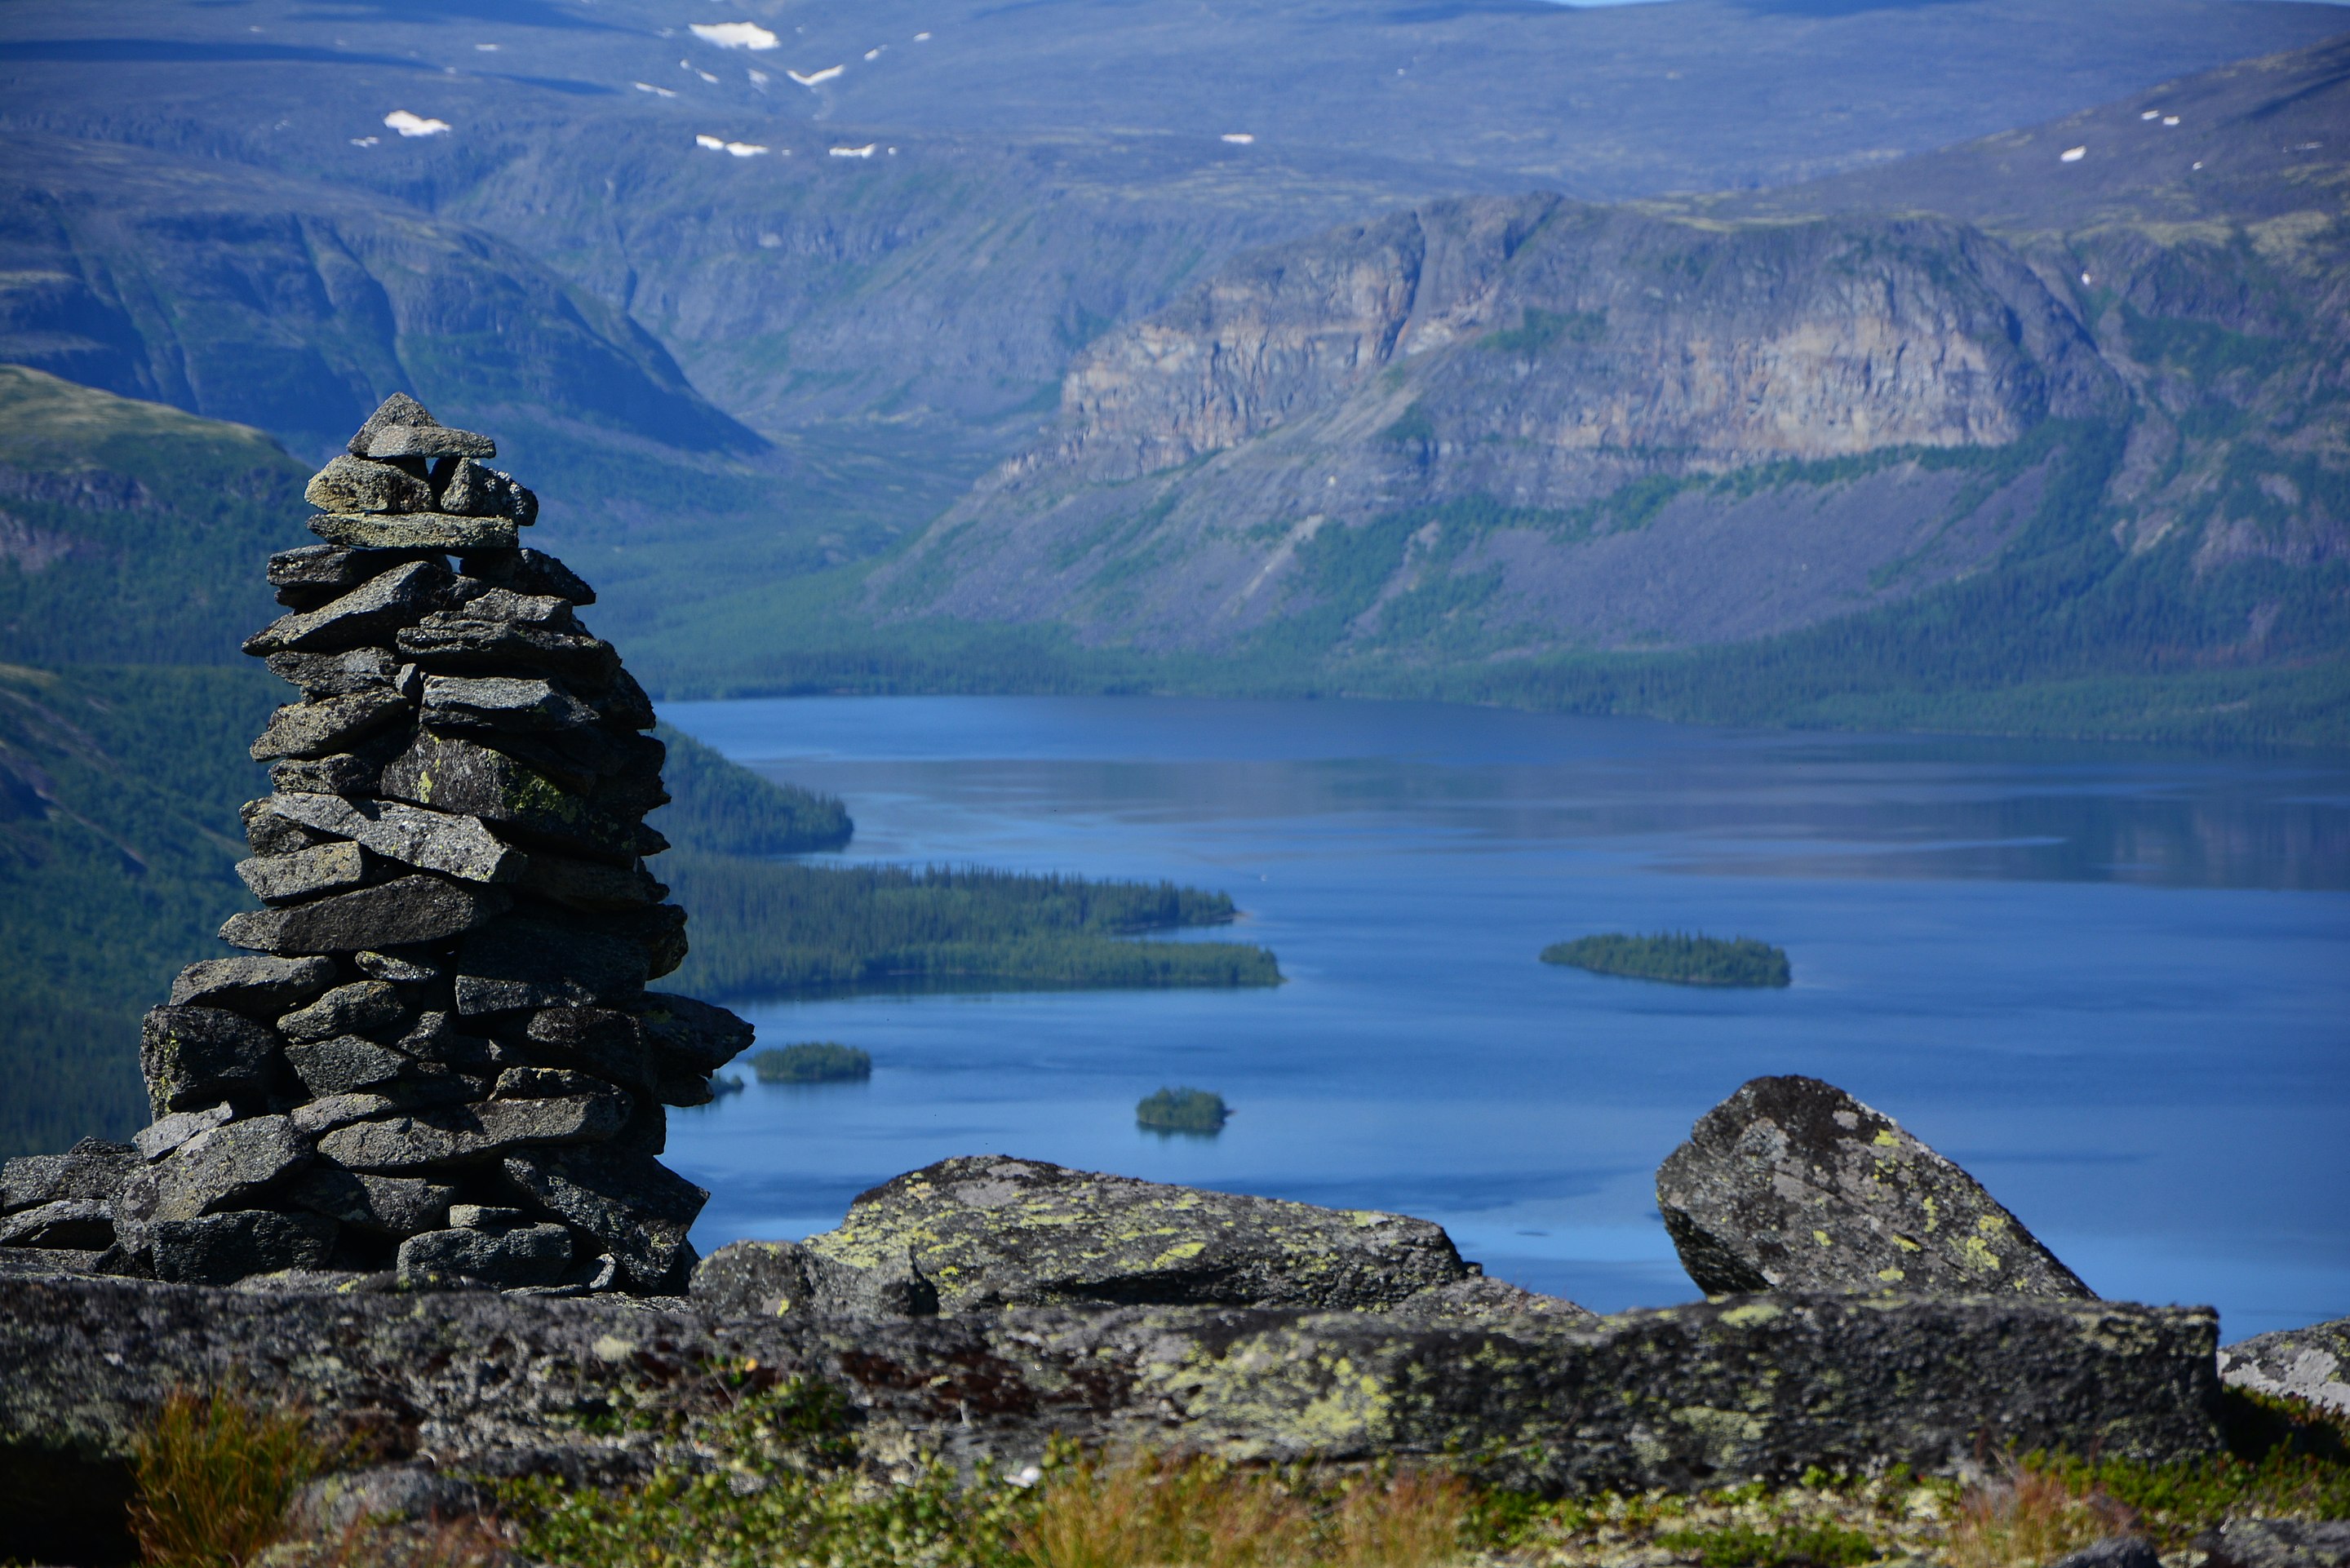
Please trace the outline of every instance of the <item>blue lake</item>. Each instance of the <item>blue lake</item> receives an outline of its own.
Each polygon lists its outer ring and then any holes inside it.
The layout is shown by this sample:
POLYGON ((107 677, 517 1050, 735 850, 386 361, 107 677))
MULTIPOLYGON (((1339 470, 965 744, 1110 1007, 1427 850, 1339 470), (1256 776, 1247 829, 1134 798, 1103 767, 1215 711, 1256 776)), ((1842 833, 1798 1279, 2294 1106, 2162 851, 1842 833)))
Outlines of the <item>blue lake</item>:
POLYGON ((985 1152, 1438 1220, 1492 1274, 1607 1310, 1692 1299, 1653 1207, 1652 1170, 1702 1112, 1752 1075, 1804 1072, 1843 1085, 1968 1168, 2103 1294, 2219 1305, 2230 1338, 2350 1313, 2350 763, 2340 757, 2222 757, 2105 747, 1707 729, 1419 704, 1045 698, 838 698, 670 704, 665 718, 764 773, 842 795, 858 825, 846 859, 966 864, 1178 881, 1232 893, 1243 922, 1196 938, 1263 943, 1289 979, 1277 990, 863 997, 735 1004, 769 1044, 829 1038, 872 1052, 868 1085, 762 1086, 673 1116, 670 1162, 712 1191, 697 1244, 829 1229, 856 1192, 941 1157, 985 1152), (1591 931, 1669 928, 1762 937, 1790 951, 1795 984, 1784 992, 1714 992, 1602 978, 1535 961, 1546 943, 1591 931), (1236 1112, 1216 1138, 1160 1137, 1133 1125, 1134 1102, 1164 1084, 1219 1090, 1236 1112))

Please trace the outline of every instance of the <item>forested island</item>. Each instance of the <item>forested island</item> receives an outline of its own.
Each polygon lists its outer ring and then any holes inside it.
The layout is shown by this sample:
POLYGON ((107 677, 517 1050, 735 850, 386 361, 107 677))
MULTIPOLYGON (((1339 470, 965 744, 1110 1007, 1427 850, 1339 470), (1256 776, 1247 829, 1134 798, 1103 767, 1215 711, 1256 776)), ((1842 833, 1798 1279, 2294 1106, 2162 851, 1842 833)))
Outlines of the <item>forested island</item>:
POLYGON ((811 1042, 758 1051, 749 1060, 761 1083, 800 1085, 867 1080, 871 1076, 872 1058, 867 1051, 829 1042, 811 1042))
POLYGON ((1791 967, 1784 950, 1743 936, 1727 941, 1692 933, 1666 932, 1644 936, 1617 933, 1592 936, 1551 945, 1540 953, 1542 962, 1579 968, 1597 973, 1700 986, 1781 989, 1791 984, 1791 967))
POLYGON ((1187 1087, 1164 1087, 1139 1102, 1137 1108, 1137 1124, 1150 1130, 1168 1132, 1220 1133, 1231 1111, 1220 1094, 1187 1087))

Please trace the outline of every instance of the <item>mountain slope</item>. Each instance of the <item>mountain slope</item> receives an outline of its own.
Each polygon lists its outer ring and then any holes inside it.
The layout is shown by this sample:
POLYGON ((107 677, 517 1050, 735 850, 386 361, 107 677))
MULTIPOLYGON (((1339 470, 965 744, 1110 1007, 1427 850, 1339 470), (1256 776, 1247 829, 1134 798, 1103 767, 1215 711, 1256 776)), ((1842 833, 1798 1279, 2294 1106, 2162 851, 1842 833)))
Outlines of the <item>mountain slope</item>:
POLYGON ((1240 251, 1453 195, 1513 193, 1538 181, 1590 199, 1789 182, 2035 119, 2245 51, 2302 42, 2340 24, 2334 8, 2268 0, 1967 0, 1844 8, 1719 0, 1594 10, 1502 3, 1365 8, 1346 0, 1165 8, 1062 0, 893 0, 835 8, 757 0, 733 9, 774 33, 775 48, 728 50, 691 30, 711 19, 668 0, 534 0, 531 5, 323 7, 300 0, 212 5, 15 0, 0 21, 12 224, 5 240, 21 285, 0 321, 0 356, 263 427, 307 456, 397 380, 452 417, 500 431, 546 495, 552 542, 596 559, 615 628, 659 638, 671 676, 707 675, 740 651, 704 625, 757 626, 758 616, 719 598, 889 550, 1033 436, 1074 356, 1106 331, 1154 312, 1240 251))
MULTIPOLYGON (((1528 660, 1583 659, 1553 692, 1607 687, 1599 653, 1722 645, 1823 628, 1802 659, 1834 660, 1833 627, 1853 619, 1877 682, 1960 688, 2210 668, 2296 667, 2350 649, 2350 188, 2340 150, 2279 141, 2295 124, 2350 120, 2350 41, 2166 89, 2083 119, 2160 129, 2166 104, 2200 103, 2199 161, 2233 174, 2188 190, 2153 160, 2074 192, 2068 227, 1990 231, 1949 217, 1856 213, 1851 183, 1752 199, 1600 210, 1544 197, 1444 203, 1248 256, 1161 313, 1087 348, 1063 386, 1062 428, 1001 470, 868 583, 868 606, 886 619, 1014 622, 1058 628, 1094 648, 1212 654, 1231 670, 1366 684, 1535 690, 1528 660), (1987 658, 1911 634, 1960 604, 1987 658)), ((2014 147, 2037 148, 2051 186, 2075 170, 2080 120, 1939 157, 1921 187, 1971 187, 1978 213, 2015 204, 2014 147)))

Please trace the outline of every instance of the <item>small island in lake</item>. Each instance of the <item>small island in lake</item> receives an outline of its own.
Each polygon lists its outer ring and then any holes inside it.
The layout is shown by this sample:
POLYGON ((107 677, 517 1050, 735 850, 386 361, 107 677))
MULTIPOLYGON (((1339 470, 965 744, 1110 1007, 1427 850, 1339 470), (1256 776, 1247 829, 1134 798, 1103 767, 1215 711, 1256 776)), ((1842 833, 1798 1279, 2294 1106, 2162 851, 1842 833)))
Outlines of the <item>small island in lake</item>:
POLYGON ((1599 973, 1703 986, 1782 988, 1791 984, 1791 968, 1784 950, 1745 937, 1727 941, 1691 933, 1668 932, 1647 936, 1615 933, 1587 937, 1546 947, 1539 956, 1544 962, 1580 968, 1599 973))
POLYGON ((761 1083, 804 1084, 865 1080, 871 1075, 872 1059, 868 1051, 828 1042, 815 1042, 761 1051, 749 1060, 761 1083))
POLYGON ((1157 1131, 1207 1133, 1220 1132, 1231 1112, 1220 1095, 1187 1087, 1180 1088, 1164 1087, 1137 1104, 1138 1125, 1157 1131))

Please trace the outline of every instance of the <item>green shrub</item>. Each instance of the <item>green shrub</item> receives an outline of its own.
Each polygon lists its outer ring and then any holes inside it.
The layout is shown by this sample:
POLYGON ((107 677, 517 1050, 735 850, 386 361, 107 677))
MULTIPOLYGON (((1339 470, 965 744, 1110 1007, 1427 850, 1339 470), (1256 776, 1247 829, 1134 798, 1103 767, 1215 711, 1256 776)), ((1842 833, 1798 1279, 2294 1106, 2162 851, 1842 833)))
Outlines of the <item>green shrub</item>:
POLYGON ((749 1059, 761 1083, 802 1084, 869 1079, 873 1059, 865 1050, 828 1042, 815 1042, 761 1051, 749 1059))
POLYGON ((1163 1087, 1137 1104, 1138 1125, 1155 1130, 1211 1133, 1221 1131, 1231 1112, 1220 1095, 1188 1087, 1163 1087))
POLYGON ((1542 962, 1582 968, 1594 972, 1703 986, 1776 988, 1791 984, 1791 968, 1783 950, 1747 938, 1726 941, 1694 934, 1667 932, 1647 937, 1617 933, 1588 937, 1546 947, 1540 955, 1542 962))

